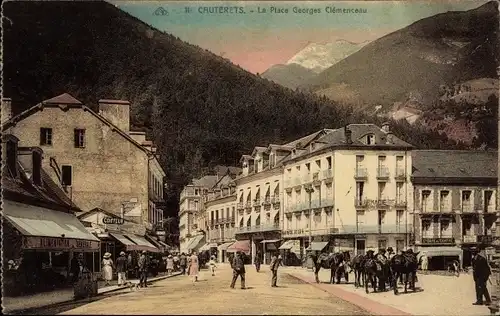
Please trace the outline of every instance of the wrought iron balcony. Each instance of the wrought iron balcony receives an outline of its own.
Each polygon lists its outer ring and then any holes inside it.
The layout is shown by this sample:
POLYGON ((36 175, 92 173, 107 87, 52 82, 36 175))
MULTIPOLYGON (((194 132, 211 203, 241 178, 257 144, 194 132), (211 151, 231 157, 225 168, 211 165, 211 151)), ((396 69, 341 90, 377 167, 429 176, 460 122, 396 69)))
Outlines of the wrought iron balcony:
POLYGON ((334 203, 333 199, 322 199, 321 202, 321 207, 333 207, 334 203))
POLYGON ((369 203, 368 199, 361 198, 360 200, 360 198, 356 198, 355 201, 355 207, 358 208, 365 208, 367 207, 369 203))
POLYGON ((367 169, 365 168, 357 168, 355 171, 355 173, 354 178, 358 180, 366 180, 368 177, 367 169))
POLYGON ((395 176, 396 180, 406 180, 406 173, 404 168, 396 168, 396 172, 395 176))
POLYGON ((395 202, 395 207, 400 208, 406 208, 407 206, 407 202, 400 199, 396 199, 395 202))
POLYGON ((475 212, 474 207, 474 205, 470 202, 462 202, 461 209, 463 213, 468 213, 475 212))
POLYGON ((255 207, 259 207, 261 206, 261 202, 260 199, 254 199, 253 202, 253 206, 255 207))
POLYGON ((271 197, 269 196, 265 196, 264 200, 263 205, 270 205, 271 203, 271 197))
POLYGON ((240 210, 244 209, 244 203, 243 202, 239 202, 238 204, 237 202, 237 209, 240 210))
POLYGON ((280 202, 280 195, 273 195, 271 198, 271 203, 274 204, 279 204, 280 202))
POLYGON ((333 170, 329 169, 327 170, 323 170, 322 173, 322 180, 328 180, 333 178, 333 170))
POLYGON ((390 175, 389 170, 387 167, 381 167, 377 168, 377 179, 380 180, 388 180, 390 175))
POLYGON ((251 201, 247 201, 245 204, 245 208, 248 209, 250 208, 251 210, 252 205, 251 201))
POLYGON ((388 208, 390 206, 390 202, 389 200, 384 198, 381 198, 376 201, 376 204, 379 209, 380 208, 388 208))
POLYGON ((251 233, 256 232, 278 231, 280 230, 280 225, 278 224, 266 224, 262 225, 258 225, 250 226, 239 227, 235 229, 235 234, 251 233))

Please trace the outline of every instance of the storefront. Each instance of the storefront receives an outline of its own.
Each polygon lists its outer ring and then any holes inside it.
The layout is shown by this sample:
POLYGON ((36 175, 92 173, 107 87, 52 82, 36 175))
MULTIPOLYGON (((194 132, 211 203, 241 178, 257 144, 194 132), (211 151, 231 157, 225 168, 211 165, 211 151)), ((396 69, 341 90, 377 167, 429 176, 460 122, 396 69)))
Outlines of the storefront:
POLYGON ((26 204, 4 200, 3 205, 3 226, 4 238, 3 243, 4 255, 3 262, 13 261, 16 268, 6 274, 6 284, 14 286, 7 291, 12 295, 40 291, 67 286, 71 281, 72 274, 71 265, 72 259, 79 253, 83 253, 86 266, 92 271, 95 267, 90 266, 96 256, 98 256, 100 243, 98 239, 87 231, 74 214, 26 204))
POLYGON ((218 246, 218 261, 221 262, 228 262, 227 250, 233 243, 234 245, 234 241, 230 241, 232 242, 227 242, 222 244, 218 246))
POLYGON ((278 250, 280 239, 274 239, 270 240, 264 240, 260 242, 263 244, 263 258, 260 259, 262 259, 264 264, 270 264, 271 260, 273 254, 277 252, 278 250))
POLYGON ((199 251, 201 247, 205 244, 205 236, 204 234, 200 234, 193 237, 187 242, 186 247, 187 252, 190 253, 193 251, 199 251))
POLYGON ((294 239, 290 240, 284 241, 278 249, 282 256, 283 260, 283 264, 289 266, 299 266, 302 264, 301 255, 301 243, 299 239, 294 239))

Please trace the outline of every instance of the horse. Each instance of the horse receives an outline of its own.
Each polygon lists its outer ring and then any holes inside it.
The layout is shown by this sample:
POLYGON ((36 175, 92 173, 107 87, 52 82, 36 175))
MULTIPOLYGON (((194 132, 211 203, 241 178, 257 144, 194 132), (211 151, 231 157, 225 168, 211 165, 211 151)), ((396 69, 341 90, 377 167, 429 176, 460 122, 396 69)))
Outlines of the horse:
MULTIPOLYGON (((330 283, 333 284, 336 276, 337 278, 337 284, 340 283, 340 278, 342 277, 338 273, 345 263, 349 263, 350 259, 350 255, 348 251, 333 253, 322 253, 317 256, 309 253, 309 255, 313 261, 314 265, 314 271, 316 282, 319 283, 319 278, 318 274, 321 268, 330 269, 331 273, 330 278, 330 283)), ((344 271, 344 276, 346 279, 346 283, 348 280, 348 271, 344 271)))
POLYGON ((415 292, 416 275, 418 264, 417 256, 419 252, 415 253, 411 249, 404 251, 400 254, 395 255, 391 260, 392 282, 393 289, 395 295, 398 295, 397 279, 404 275, 404 290, 406 294, 407 292, 408 279, 410 281, 410 288, 415 292))
POLYGON ((365 255, 361 254, 359 254, 352 258, 350 265, 354 271, 354 285, 356 288, 363 285, 361 284, 364 276, 364 265, 365 255))

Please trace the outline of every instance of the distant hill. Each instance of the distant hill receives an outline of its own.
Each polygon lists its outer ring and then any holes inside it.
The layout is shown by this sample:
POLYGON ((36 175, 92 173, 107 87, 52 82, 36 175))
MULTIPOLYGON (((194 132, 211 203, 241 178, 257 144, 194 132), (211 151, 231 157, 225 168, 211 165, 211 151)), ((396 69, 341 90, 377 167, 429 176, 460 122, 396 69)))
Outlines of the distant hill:
MULTIPOLYGON (((156 143, 170 186, 168 210, 171 215, 176 213, 180 188, 199 173, 203 167, 219 164, 237 165, 240 155, 250 153, 254 146, 288 141, 322 128, 337 128, 353 122, 372 122, 380 125, 381 120, 361 115, 326 98, 292 91, 246 71, 227 60, 201 48, 184 42, 172 35, 157 30, 106 2, 10 1, 3 4, 3 44, 4 96, 12 97, 14 110, 18 112, 45 99, 67 92, 94 108, 99 98, 128 99, 131 103, 131 120, 136 129, 146 130, 156 143)), ((403 123, 392 122, 394 133, 401 138, 421 148, 449 148, 459 146, 439 133, 403 123)))
POLYGON ((479 78, 497 78, 498 56, 499 47, 498 34, 498 3, 493 1, 473 10, 443 13, 417 21, 409 26, 387 35, 370 43, 351 55, 322 72, 305 86, 317 93, 338 101, 344 101, 346 98, 361 107, 372 107, 376 105, 391 106, 395 102, 407 100, 411 94, 421 96, 419 102, 424 104, 433 102, 438 98, 440 85, 449 85, 479 78))
POLYGON ((260 75, 265 78, 281 85, 290 89, 294 89, 304 84, 316 75, 314 71, 297 64, 293 63, 292 64, 282 65, 275 65, 270 68, 260 75))

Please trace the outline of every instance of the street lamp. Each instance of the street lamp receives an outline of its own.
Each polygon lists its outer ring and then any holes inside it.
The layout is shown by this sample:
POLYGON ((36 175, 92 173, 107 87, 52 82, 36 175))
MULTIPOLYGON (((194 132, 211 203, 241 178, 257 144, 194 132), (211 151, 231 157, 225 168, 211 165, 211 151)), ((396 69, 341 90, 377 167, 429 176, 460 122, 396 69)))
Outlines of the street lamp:
POLYGON ((310 185, 309 187, 305 187, 305 191, 309 194, 309 247, 311 250, 312 252, 312 230, 311 232, 312 224, 312 209, 311 200, 311 196, 314 191, 314 190, 310 185))

